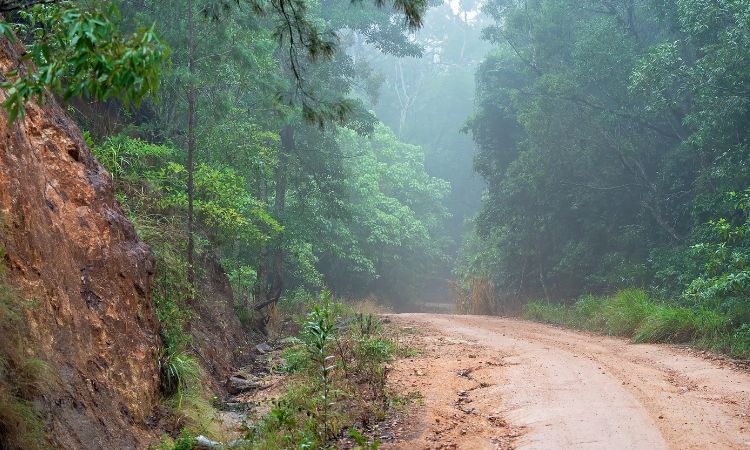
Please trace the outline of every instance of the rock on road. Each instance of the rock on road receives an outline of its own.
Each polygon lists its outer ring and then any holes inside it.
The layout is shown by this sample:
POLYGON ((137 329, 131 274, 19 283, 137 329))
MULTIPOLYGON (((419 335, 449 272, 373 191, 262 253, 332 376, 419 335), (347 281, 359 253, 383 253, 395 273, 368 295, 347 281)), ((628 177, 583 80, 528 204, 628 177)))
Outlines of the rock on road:
POLYGON ((385 447, 390 448, 478 448, 584 449, 750 449, 750 373, 720 358, 707 358, 694 351, 665 345, 632 344, 622 339, 598 336, 530 322, 494 317, 427 314, 401 314, 388 316, 397 324, 417 331, 409 339, 425 349, 421 356, 400 361, 394 369, 393 381, 406 390, 420 391, 422 405, 414 414, 408 434, 385 447))

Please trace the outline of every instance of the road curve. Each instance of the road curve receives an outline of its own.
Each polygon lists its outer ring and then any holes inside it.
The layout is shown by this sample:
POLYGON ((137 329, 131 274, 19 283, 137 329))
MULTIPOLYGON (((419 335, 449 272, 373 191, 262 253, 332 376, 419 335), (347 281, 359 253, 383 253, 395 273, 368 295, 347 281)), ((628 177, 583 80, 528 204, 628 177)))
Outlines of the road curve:
MULTIPOLYGON (((530 322, 495 317, 424 314, 402 314, 390 316, 398 323, 416 326, 430 335, 458 339, 502 353, 502 364, 492 370, 501 371, 503 381, 498 387, 483 394, 496 398, 482 400, 495 402, 507 422, 526 431, 514 443, 514 447, 532 449, 750 449, 750 374, 719 358, 704 357, 688 350, 662 345, 632 344, 622 339, 592 335, 530 322)), ((471 448, 492 448, 476 442, 471 448)))

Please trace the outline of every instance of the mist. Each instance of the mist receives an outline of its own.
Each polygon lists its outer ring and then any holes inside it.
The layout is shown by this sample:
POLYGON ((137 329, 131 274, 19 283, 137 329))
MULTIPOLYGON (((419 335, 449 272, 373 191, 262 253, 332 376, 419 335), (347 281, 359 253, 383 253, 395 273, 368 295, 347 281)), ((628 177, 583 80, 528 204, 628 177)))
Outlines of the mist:
POLYGON ((408 301, 411 305, 401 305, 407 309, 421 309, 427 302, 434 308, 450 308, 453 301, 450 289, 453 277, 453 267, 465 238, 472 228, 471 221, 479 209, 484 182, 472 167, 476 150, 471 135, 464 127, 474 108, 475 72, 491 46, 480 34, 488 22, 480 12, 481 4, 474 2, 451 2, 431 7, 425 15, 424 26, 410 36, 410 40, 420 47, 419 56, 402 56, 382 53, 372 45, 357 40, 346 50, 358 62, 365 63, 379 75, 379 90, 368 99, 378 119, 393 130, 400 141, 420 146, 424 151, 424 165, 429 174, 450 183, 450 190, 442 201, 449 214, 442 222, 440 233, 433 238, 442 241, 444 252, 443 258, 428 276, 428 280, 408 301))

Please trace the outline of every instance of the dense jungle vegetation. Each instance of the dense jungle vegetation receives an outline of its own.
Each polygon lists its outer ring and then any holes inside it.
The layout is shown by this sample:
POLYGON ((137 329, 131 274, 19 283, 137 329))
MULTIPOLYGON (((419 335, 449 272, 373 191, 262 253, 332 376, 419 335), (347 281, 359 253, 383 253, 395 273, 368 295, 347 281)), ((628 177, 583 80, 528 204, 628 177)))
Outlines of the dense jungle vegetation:
MULTIPOLYGON (((496 303, 483 302, 504 311, 517 311, 530 300, 538 300, 528 315, 544 319, 544 303, 568 303, 585 294, 605 295, 629 286, 646 290, 657 313, 636 312, 666 328, 661 339, 683 341, 715 333, 728 337, 719 347, 747 356, 750 346, 750 303, 748 299, 748 168, 750 120, 750 60, 746 48, 750 40, 750 1, 652 0, 594 1, 494 1, 482 7, 494 23, 484 29, 483 36, 494 45, 477 72, 476 109, 466 125, 478 147, 475 167, 487 182, 487 190, 457 271, 465 289, 474 288, 477 299, 488 282, 496 303)), ((634 329, 642 325, 642 318, 632 318, 634 329)), ((619 298, 644 297, 624 292, 619 298)), ((585 298, 575 308, 593 303, 585 298)))

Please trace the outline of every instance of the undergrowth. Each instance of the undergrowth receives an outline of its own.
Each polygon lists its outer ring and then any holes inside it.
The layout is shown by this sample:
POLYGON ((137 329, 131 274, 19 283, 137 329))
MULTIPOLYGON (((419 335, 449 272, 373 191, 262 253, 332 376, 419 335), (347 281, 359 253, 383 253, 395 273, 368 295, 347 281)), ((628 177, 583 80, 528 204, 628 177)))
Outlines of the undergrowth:
POLYGON ((372 314, 355 312, 351 306, 332 301, 329 294, 323 294, 300 323, 301 330, 291 346, 284 351, 284 369, 290 376, 287 391, 275 401, 270 412, 259 419, 247 434, 247 448, 258 449, 297 448, 326 448, 337 437, 348 436, 355 440, 360 448, 377 448, 377 442, 369 442, 361 431, 384 419, 393 399, 386 386, 387 363, 392 360, 396 349, 395 343, 385 335, 382 322, 372 314))
POLYGON ((561 325, 603 334, 627 337, 638 343, 684 343, 713 351, 724 353, 736 358, 750 359, 750 325, 736 322, 727 314, 703 307, 690 308, 653 301, 643 289, 625 289, 612 296, 584 296, 572 305, 553 304, 542 301, 533 301, 526 306, 523 317, 532 320, 561 325))

